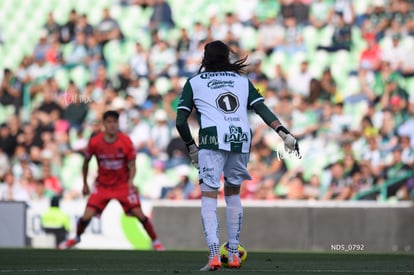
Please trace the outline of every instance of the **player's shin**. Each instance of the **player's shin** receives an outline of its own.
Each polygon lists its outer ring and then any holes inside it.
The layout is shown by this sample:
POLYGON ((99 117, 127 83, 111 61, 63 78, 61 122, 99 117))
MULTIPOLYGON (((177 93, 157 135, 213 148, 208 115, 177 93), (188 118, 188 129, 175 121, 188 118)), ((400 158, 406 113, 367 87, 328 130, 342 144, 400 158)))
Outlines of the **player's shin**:
POLYGON ((148 217, 143 218, 145 219, 140 219, 140 221, 142 224, 147 233, 150 237, 152 241, 153 241, 157 240, 157 236, 154 229, 152 224, 148 217))
POLYGON ((234 255, 238 256, 238 248, 243 217, 243 210, 240 197, 238 193, 237 195, 225 196, 225 201, 227 206, 226 209, 226 222, 228 235, 229 249, 228 247, 229 255, 229 259, 234 255))
POLYGON ((80 237, 84 232, 87 227, 91 221, 91 220, 92 219, 84 220, 81 218, 79 218, 77 224, 76 236, 79 240, 80 238, 80 237))
POLYGON ((203 196, 201 200, 201 215, 202 221, 206 242, 209 248, 210 252, 209 257, 212 258, 215 256, 219 255, 219 226, 217 212, 217 199, 203 196))

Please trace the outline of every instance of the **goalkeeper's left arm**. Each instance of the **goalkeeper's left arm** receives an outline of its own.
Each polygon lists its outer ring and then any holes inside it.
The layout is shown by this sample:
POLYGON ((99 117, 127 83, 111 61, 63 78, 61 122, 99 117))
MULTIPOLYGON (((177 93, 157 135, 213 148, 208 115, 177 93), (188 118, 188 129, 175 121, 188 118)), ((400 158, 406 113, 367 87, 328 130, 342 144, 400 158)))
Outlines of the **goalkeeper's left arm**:
POLYGON ((252 106, 255 111, 264 121, 268 126, 275 130, 277 134, 281 137, 285 144, 285 149, 290 152, 296 152, 300 158, 298 143, 296 139, 281 123, 275 114, 265 105, 263 101, 259 101, 252 106))

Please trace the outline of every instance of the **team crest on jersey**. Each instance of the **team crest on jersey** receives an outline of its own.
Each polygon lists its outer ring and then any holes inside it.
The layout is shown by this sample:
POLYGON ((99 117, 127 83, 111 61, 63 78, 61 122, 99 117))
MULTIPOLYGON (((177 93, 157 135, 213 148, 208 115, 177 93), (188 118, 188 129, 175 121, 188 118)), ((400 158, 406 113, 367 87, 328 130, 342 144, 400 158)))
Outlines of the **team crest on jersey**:
POLYGON ((230 133, 229 134, 225 134, 224 139, 224 140, 226 143, 235 142, 247 142, 248 140, 248 135, 245 131, 243 134, 241 127, 231 126, 229 128, 230 133))

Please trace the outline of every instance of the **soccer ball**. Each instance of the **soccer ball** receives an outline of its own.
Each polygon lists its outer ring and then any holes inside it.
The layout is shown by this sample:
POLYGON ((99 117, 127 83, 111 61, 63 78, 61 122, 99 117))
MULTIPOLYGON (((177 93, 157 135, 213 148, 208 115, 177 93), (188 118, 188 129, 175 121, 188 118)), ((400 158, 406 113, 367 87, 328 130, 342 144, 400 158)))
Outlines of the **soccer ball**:
MULTIPOLYGON (((223 267, 228 267, 228 241, 227 241, 221 245, 220 250, 220 256, 223 267)), ((239 244, 238 249, 240 260, 241 258, 241 263, 239 264, 243 265, 246 262, 247 258, 247 251, 244 246, 240 243, 239 244)))

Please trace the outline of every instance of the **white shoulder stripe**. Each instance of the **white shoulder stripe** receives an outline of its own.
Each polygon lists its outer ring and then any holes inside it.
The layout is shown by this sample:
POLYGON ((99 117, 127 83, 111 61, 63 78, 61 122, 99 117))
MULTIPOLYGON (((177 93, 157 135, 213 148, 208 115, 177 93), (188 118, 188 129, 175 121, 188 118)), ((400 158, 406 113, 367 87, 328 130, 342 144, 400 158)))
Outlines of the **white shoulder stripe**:
POLYGON ((185 110, 189 112, 191 112, 191 109, 185 106, 178 106, 177 109, 180 109, 185 110))
POLYGON ((264 101, 264 98, 262 97, 260 97, 254 100, 250 103, 250 106, 254 105, 256 102, 260 101, 264 101))

